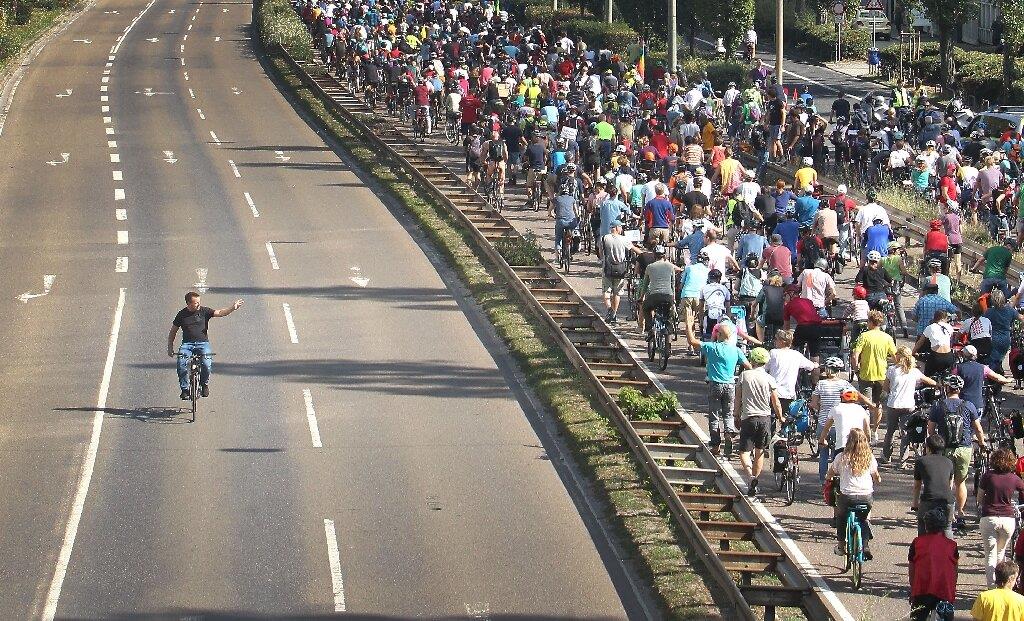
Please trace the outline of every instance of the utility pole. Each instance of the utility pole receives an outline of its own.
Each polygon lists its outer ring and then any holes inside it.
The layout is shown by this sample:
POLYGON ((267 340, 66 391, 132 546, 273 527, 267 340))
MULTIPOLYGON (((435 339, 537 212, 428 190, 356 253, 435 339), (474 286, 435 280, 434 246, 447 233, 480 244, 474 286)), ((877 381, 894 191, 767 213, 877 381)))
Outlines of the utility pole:
POLYGON ((668 31, 669 35, 668 48, 668 71, 675 72, 678 61, 678 47, 677 24, 677 0, 668 0, 669 5, 668 16, 668 31))
POLYGON ((780 87, 783 83, 783 64, 784 22, 784 17, 783 0, 776 0, 776 32, 775 36, 776 40, 776 80, 780 87))
POLYGON ((558 11, 558 0, 553 0, 553 11, 558 11))
POLYGON ((607 0, 606 18, 607 24, 613 24, 613 0, 607 0))

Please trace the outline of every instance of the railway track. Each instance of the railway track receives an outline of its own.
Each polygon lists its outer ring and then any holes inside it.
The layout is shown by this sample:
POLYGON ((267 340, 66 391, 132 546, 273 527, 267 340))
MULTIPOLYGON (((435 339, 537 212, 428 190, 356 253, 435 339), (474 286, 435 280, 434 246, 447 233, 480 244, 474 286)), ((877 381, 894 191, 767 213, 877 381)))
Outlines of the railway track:
POLYGON ((401 165, 457 219, 491 261, 501 270, 519 298, 550 330, 562 350, 590 384, 605 414, 616 424, 638 462, 650 476, 686 539, 685 543, 703 563, 725 618, 754 621, 756 608, 762 608, 765 621, 775 620, 777 608, 801 608, 810 620, 853 619, 770 514, 762 506, 753 504, 740 491, 741 480, 730 464, 721 462, 708 451, 705 434, 684 410, 667 420, 652 422, 629 420, 616 403, 616 395, 627 386, 649 395, 665 390, 658 380, 642 366, 624 342, 551 265, 509 265, 495 245, 511 241, 524 242, 524 237, 504 216, 490 209, 481 195, 466 185, 460 175, 398 128, 398 122, 379 109, 370 114, 364 102, 352 94, 346 84, 327 74, 319 63, 299 64, 281 50, 281 54, 308 86, 349 121, 365 139, 401 165))

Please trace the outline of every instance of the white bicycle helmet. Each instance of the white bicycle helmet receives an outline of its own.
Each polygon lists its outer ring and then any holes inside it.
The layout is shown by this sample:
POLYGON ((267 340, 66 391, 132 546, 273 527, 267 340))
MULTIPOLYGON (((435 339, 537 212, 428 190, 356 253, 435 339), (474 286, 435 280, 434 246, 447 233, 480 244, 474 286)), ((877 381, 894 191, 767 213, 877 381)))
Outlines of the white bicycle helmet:
POLYGON ((825 369, 835 371, 841 371, 845 369, 845 364, 840 357, 833 356, 828 358, 824 361, 823 365, 825 369))
POLYGON ((882 257, 878 251, 872 251, 868 252, 867 257, 867 261, 880 261, 882 257))

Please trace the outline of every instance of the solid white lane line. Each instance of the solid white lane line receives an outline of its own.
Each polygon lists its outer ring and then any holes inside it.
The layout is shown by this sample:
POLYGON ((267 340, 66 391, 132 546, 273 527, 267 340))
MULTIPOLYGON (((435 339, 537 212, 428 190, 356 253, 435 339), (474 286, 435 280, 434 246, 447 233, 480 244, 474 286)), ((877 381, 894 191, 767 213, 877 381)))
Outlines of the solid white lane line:
POLYGON ((279 270, 279 264, 275 253, 272 246, 272 243, 268 241, 266 244, 266 248, 271 261, 272 269, 279 270))
POLYGON ((117 44, 112 48, 111 53, 116 54, 119 50, 124 38, 148 10, 152 7, 156 0, 150 0, 150 1, 124 30, 124 36, 118 38, 117 44))
POLYGON ((296 344, 298 343, 298 338, 289 303, 283 303, 283 309, 291 343, 296 344))
POLYGON ((120 200, 124 200, 125 198, 125 190, 120 188, 114 190, 114 199, 115 201, 120 200))
POLYGON ((109 337, 107 355, 100 384, 96 410, 93 416, 92 433, 65 531, 53 578, 50 585, 42 615, 43 621, 54 621, 63 583, 66 575, 79 525, 83 512, 97 456, 107 398, 109 390, 120 327, 126 299, 126 288, 120 288, 109 337))
POLYGON ((215 144, 220 145, 221 145, 221 141, 220 140, 215 133, 212 130, 209 132, 211 137, 215 144))
POLYGON ((129 241, 128 232, 127 230, 118 230, 117 233, 117 243, 120 245, 127 245, 129 241))
POLYGON ((303 395, 305 404, 307 419, 311 436, 312 446, 315 448, 322 448, 322 444, 310 390, 308 389, 303 389, 303 395))
POLYGON ((335 612, 346 612, 346 606, 343 577, 341 569, 340 556, 337 541, 337 536, 334 521, 329 519, 324 519, 324 524, 327 543, 329 564, 330 568, 335 606, 335 612))
POLYGON ((110 162, 113 163, 118 163, 120 162, 119 155, 118 153, 112 153, 108 156, 110 157, 110 162))
POLYGON ((202 120, 206 120, 206 118, 204 114, 201 109, 197 108, 197 112, 199 116, 202 120))
POLYGON ((128 257, 117 257, 115 265, 115 272, 120 273, 128 273, 128 257))
POLYGON ((112 171, 112 177, 114 181, 122 181, 123 179, 123 172, 119 170, 116 170, 112 171))
POLYGON ((196 96, 193 90, 194 89, 189 88, 188 91, 192 99, 196 99, 196 96))
POLYGON ((236 178, 241 178, 240 172, 239 171, 234 161, 232 160, 228 160, 229 165, 233 173, 236 178))
POLYGON ((256 218, 261 217, 257 209, 251 196, 247 191, 244 194, 246 201, 249 206, 254 217, 256 218))
POLYGON ((119 221, 123 221, 127 220, 127 210, 123 208, 116 208, 115 211, 115 218, 119 221))

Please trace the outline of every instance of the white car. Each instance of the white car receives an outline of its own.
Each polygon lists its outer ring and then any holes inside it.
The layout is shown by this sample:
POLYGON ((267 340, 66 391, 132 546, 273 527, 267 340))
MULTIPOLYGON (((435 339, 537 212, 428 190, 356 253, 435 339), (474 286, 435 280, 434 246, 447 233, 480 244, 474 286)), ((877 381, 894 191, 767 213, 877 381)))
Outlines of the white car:
POLYGON ((874 29, 877 38, 883 38, 887 40, 891 40, 892 34, 891 32, 892 28, 889 19, 884 11, 876 10, 858 9, 855 17, 853 21, 853 28, 870 31, 874 29))

